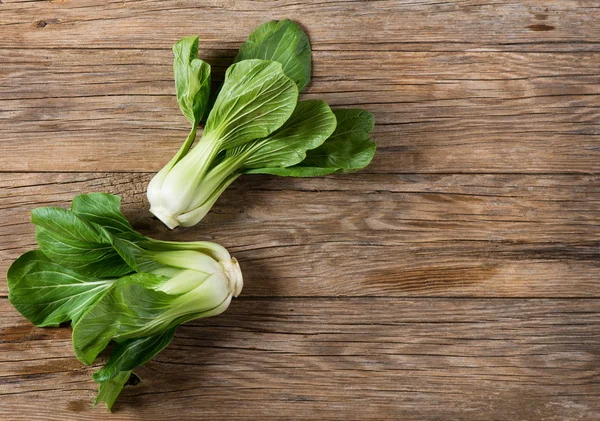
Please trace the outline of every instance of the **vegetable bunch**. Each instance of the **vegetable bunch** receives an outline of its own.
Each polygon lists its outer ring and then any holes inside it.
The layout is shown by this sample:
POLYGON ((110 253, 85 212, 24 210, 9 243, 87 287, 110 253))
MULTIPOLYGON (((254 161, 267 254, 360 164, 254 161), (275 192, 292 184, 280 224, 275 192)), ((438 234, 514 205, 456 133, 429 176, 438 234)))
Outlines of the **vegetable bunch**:
POLYGON ((308 38, 298 25, 289 20, 267 22, 254 31, 242 46, 232 65, 227 70, 224 81, 213 103, 210 99, 210 66, 198 58, 198 37, 184 38, 173 46, 176 91, 180 108, 192 126, 190 134, 177 153, 151 181, 147 192, 152 212, 170 228, 195 225, 204 217, 225 189, 242 174, 270 174, 284 176, 308 177, 359 170, 369 163, 375 151, 375 144, 368 138, 374 124, 373 116, 366 111, 357 109, 332 110, 324 101, 316 100, 297 101, 299 93, 309 83, 311 70, 311 51, 308 38), (208 115, 202 136, 191 148, 204 115, 208 115))
MULTIPOLYGON (((243 281, 238 263, 222 246, 209 242, 168 242, 148 238, 135 231, 120 211, 120 198, 108 194, 95 193, 75 196, 70 210, 53 207, 34 208, 32 215, 39 250, 26 252, 12 264, 8 272, 9 299, 16 309, 35 325, 45 327, 70 322, 75 355, 84 364, 91 365, 110 342, 115 343, 106 365, 92 375, 100 388, 95 402, 104 401, 110 408, 135 368, 148 361, 169 344, 178 325, 190 320, 216 315, 226 310, 232 298, 241 292, 243 281)), ((194 225, 204 217, 224 190, 241 174, 265 174, 306 177, 358 170, 369 164, 376 146, 369 138, 374 122, 371 113, 356 109, 331 110, 325 102, 318 100, 298 101, 299 92, 310 82, 311 52, 308 38, 295 23, 285 20, 267 22, 256 30, 241 47, 234 63, 227 70, 223 84, 210 96, 210 66, 198 58, 198 37, 184 38, 173 46, 176 93, 181 110, 192 126, 190 133, 178 152, 150 182, 147 193, 152 212, 170 228, 194 225), (196 134, 206 115, 203 133, 196 143, 196 134)))
POLYGON ((8 272, 9 299, 16 309, 36 326, 47 327, 70 321, 73 328, 72 337, 75 354, 82 363, 90 365, 112 340, 116 343, 105 366, 92 376, 100 386, 96 402, 105 401, 110 408, 134 369, 148 361, 169 344, 178 325, 190 320, 216 315, 226 310, 232 298, 241 292, 243 282, 239 265, 222 246, 209 242, 195 242, 183 243, 154 240, 143 236, 134 230, 120 211, 120 200, 117 196, 96 193, 74 197, 70 210, 52 207, 37 208, 32 211, 32 221, 36 226, 36 239, 40 249, 26 252, 12 264, 8 272))

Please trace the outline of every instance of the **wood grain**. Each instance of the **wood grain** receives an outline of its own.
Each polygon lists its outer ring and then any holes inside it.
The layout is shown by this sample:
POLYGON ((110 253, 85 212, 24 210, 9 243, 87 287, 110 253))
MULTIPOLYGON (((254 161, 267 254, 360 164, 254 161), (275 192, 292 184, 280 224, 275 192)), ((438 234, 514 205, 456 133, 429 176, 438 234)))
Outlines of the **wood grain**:
MULTIPOLYGON (((4 272, 11 261, 35 245, 34 226, 28 223, 31 209, 40 206, 68 206, 73 196, 81 192, 103 191, 121 195, 124 201, 124 211, 136 228, 150 236, 174 240, 213 239, 225 245, 240 261, 245 277, 245 296, 357 296, 361 295, 515 297, 600 297, 600 176, 438 175, 350 175, 308 180, 245 175, 224 194, 208 217, 197 227, 170 232, 147 212, 145 189, 151 175, 114 173, 70 174, 13 173, 0 175, 0 207, 5 217, 0 229, 5 246, 0 252, 0 272, 4 272)), ((7 293, 3 285, 0 293, 7 293)))
MULTIPOLYGON (((375 114, 377 123, 374 135, 379 151, 366 173, 504 172, 539 173, 600 173, 600 129, 600 53, 574 54, 503 53, 477 52, 453 53, 427 53, 344 51, 317 51, 312 82, 305 94, 305 99, 324 99, 333 106, 366 108, 375 114)), ((188 124, 179 111, 174 94, 170 51, 133 49, 122 50, 72 49, 44 50, 0 50, 0 54, 9 58, 0 71, 7 81, 0 89, 0 100, 5 101, 6 107, 0 114, 0 129, 6 161, 4 171, 158 171, 187 136, 188 124), (40 150, 58 159, 47 159, 40 150)), ((200 54, 213 64, 217 75, 235 54, 235 50, 204 51, 200 54)))
POLYGON ((500 51, 600 51, 600 10, 596 2, 581 0, 527 0, 515 2, 506 0, 445 2, 436 0, 380 1, 315 0, 299 2, 295 0, 261 1, 214 0, 206 2, 187 0, 168 2, 157 0, 117 1, 81 0, 75 3, 69 0, 40 1, 2 0, 3 24, 0 28, 0 45, 13 47, 16 43, 26 48, 54 48, 63 46, 103 48, 109 49, 137 47, 169 49, 179 37, 195 32, 218 47, 236 48, 258 24, 270 19, 292 18, 306 25, 314 49, 348 50, 461 51, 477 49, 500 51))
POLYGON ((0 305, 4 341, 0 346, 0 367, 1 419, 30 421, 41 420, 151 419, 156 421, 172 419, 174 413, 182 420, 208 419, 215 420, 270 420, 314 418, 336 420, 511 419, 526 420, 595 421, 599 412, 598 381, 600 314, 600 300, 425 299, 407 300, 386 298, 257 300, 248 298, 235 301, 227 312, 215 318, 189 323, 179 328, 173 344, 139 371, 142 383, 126 387, 111 417, 100 408, 91 411, 89 404, 95 392, 89 375, 94 369, 84 369, 72 355, 69 329, 39 329, 30 326, 2 299, 0 305))
POLYGON ((600 7, 598 1, 566 0, 477 1, 401 0, 363 1, 335 0, 199 1, 0 0, 0 369, 0 421, 169 420, 317 420, 598 421, 600 410, 600 7), (37 206, 67 206, 76 194, 99 191, 122 195, 125 214, 144 235, 181 241, 207 239, 222 243, 240 260, 245 279, 244 292, 223 315, 182 325, 170 347, 138 371, 141 383, 126 387, 112 414, 90 406, 97 388, 89 376, 104 360, 85 368, 73 356, 69 328, 41 329, 33 327, 8 303, 5 273, 12 260, 36 244, 28 213, 37 206), (303 180, 249 175, 234 183, 199 227, 169 231, 150 216, 144 190, 153 173, 163 166, 187 135, 187 123, 178 110, 173 89, 171 45, 184 35, 199 34, 201 57, 210 62, 217 82, 246 36, 266 19, 286 17, 297 20, 310 35, 313 51, 313 78, 303 97, 326 100, 335 107, 362 107, 374 113, 377 122, 373 137, 379 149, 371 165, 360 173, 303 180))

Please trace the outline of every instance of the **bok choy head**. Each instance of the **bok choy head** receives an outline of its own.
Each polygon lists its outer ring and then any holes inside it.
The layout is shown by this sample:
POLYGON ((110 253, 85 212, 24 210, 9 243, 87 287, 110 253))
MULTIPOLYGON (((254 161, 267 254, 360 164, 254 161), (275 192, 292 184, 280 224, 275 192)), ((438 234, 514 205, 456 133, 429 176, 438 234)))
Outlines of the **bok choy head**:
POLYGON ((195 225, 203 218, 226 188, 242 174, 267 174, 302 177, 320 176, 338 172, 351 172, 362 168, 370 162, 375 150, 375 144, 368 138, 374 124, 373 115, 363 110, 350 109, 333 111, 325 102, 318 100, 298 101, 298 93, 310 82, 311 54, 308 39, 299 26, 290 20, 267 22, 258 28, 241 47, 234 63, 227 70, 224 82, 212 104, 209 98, 210 77, 205 74, 211 69, 194 55, 198 52, 198 37, 183 38, 174 47, 175 60, 174 64, 177 96, 180 107, 193 126, 190 134, 178 152, 164 168, 153 178, 148 187, 148 197, 152 212, 170 228, 195 225), (205 111, 210 109, 202 135, 193 147, 198 126, 205 111))
POLYGON ((148 238, 135 231, 120 211, 120 199, 116 196, 96 193, 75 197, 70 210, 52 207, 33 209, 32 220, 36 226, 36 238, 40 249, 25 253, 12 264, 8 272, 9 300, 20 313, 37 326, 54 326, 71 321, 75 356, 89 366, 111 341, 116 344, 106 365, 93 375, 99 385, 99 399, 111 406, 134 368, 146 362, 169 344, 178 325, 189 320, 217 315, 227 309, 232 299, 241 292, 243 282, 239 265, 222 246, 209 242, 192 242, 184 243, 161 241, 148 238))

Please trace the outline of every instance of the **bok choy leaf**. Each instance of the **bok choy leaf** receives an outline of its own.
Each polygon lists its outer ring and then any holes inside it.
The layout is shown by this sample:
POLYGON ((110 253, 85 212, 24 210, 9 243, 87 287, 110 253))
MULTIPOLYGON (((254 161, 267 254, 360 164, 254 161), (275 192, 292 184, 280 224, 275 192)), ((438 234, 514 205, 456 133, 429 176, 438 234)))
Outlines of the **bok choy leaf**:
MULTIPOLYGON (((373 116, 365 110, 331 110, 325 102, 317 100, 298 101, 298 92, 304 89, 310 81, 311 64, 311 51, 308 37, 296 23, 287 20, 266 22, 254 31, 240 48, 234 63, 227 70, 224 81, 209 112, 203 134, 193 147, 195 132, 191 134, 174 157, 150 182, 147 193, 151 207, 150 211, 170 228, 195 225, 205 216, 226 188, 242 174, 266 174, 303 177, 321 176, 337 172, 345 173, 358 170, 368 165, 375 151, 375 145, 369 138, 374 122, 373 116)), ((196 49, 189 47, 188 61, 184 61, 175 53, 175 76, 179 99, 178 73, 195 60, 196 49)), ((201 94, 199 108, 206 110, 205 96, 201 94)), ((176 45, 184 44, 193 38, 185 38, 176 45)))
POLYGON ((98 401, 104 401, 110 409, 133 369, 148 361, 171 342, 176 326, 189 320, 216 315, 226 310, 232 298, 241 292, 243 281, 238 263, 221 245, 209 242, 169 242, 150 239, 136 232, 120 211, 120 200, 117 196, 95 193, 75 197, 70 210, 52 207, 37 208, 32 213, 32 220, 36 226, 36 238, 41 249, 26 252, 12 264, 8 272, 9 300, 20 313, 39 327, 54 326, 71 321, 73 345, 76 357, 85 364, 90 366, 111 341, 116 344, 106 365, 92 376, 99 385, 98 401))
POLYGON ((369 137, 374 125, 374 120, 371 113, 358 109, 340 109, 333 112, 338 122, 334 132, 318 147, 307 151, 305 158, 298 163, 290 166, 272 165, 263 165, 258 168, 249 168, 243 172, 247 174, 267 174, 283 176, 304 177, 320 176, 338 172, 345 173, 355 171, 365 167, 370 163, 375 151, 375 143, 371 141, 369 137))
POLYGON ((307 36, 297 24, 289 19, 279 21, 275 20, 267 22, 257 28, 240 47, 234 62, 251 59, 271 60, 281 63, 285 74, 296 83, 300 92, 304 89, 311 79, 311 47, 307 36))

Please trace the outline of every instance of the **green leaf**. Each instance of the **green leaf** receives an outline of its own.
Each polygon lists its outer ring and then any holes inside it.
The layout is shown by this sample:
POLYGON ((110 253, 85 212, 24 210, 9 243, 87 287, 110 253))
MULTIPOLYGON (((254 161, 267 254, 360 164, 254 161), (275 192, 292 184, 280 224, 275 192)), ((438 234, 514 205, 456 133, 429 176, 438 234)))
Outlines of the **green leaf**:
POLYGON ((110 411, 113 405, 124 386, 128 381, 131 375, 131 371, 121 371, 113 378, 105 382, 100 383, 98 389, 98 394, 94 401, 93 405, 94 407, 101 402, 105 402, 108 409, 110 411))
MULTIPOLYGON (((138 325, 144 325, 151 322, 158 314, 168 309, 171 298, 167 294, 150 289, 169 278, 146 273, 137 273, 120 279, 96 301, 94 305, 86 310, 73 328, 73 345, 77 358, 85 364, 91 365, 96 357, 121 330, 126 331, 136 329, 138 325)), ((139 337, 150 335, 151 333, 142 332, 139 337)))
POLYGON ((61 323, 71 320, 77 321, 82 313, 105 293, 115 281, 86 277, 53 262, 49 259, 38 249, 24 254, 15 261, 10 267, 7 274, 7 278, 9 290, 9 299, 13 306, 25 317, 37 326, 56 326, 61 323))
POLYGON ((313 100, 299 102, 291 116, 279 130, 267 137, 231 150, 234 155, 240 148, 254 148, 253 143, 260 145, 245 161, 244 168, 285 167, 297 164, 305 159, 307 150, 313 149, 319 146, 334 132, 336 125, 336 119, 332 111, 324 101, 313 100))
POLYGON ((192 125, 198 124, 201 120, 207 107, 210 91, 210 65, 198 58, 198 36, 192 36, 181 39, 173 46, 174 62, 174 73, 177 99, 181 110, 192 125))
POLYGON ((78 218, 76 214, 66 209, 51 207, 43 207, 32 210, 32 222, 37 225, 36 232, 36 239, 43 253, 51 260, 84 275, 103 278, 108 277, 118 277, 131 273, 133 269, 119 254, 113 245, 113 238, 105 229, 98 225, 78 218))
POLYGON ((93 379, 98 383, 103 383, 109 381, 118 375, 121 371, 130 371, 144 364, 149 361, 157 354, 170 344, 173 338, 176 328, 172 328, 158 335, 139 338, 129 339, 117 344, 113 350, 107 363, 103 368, 93 374, 93 379))
MULTIPOLYGON (((142 270, 137 266, 143 261, 145 264, 148 260, 141 249, 135 244, 146 241, 149 239, 135 231, 121 212, 120 207, 121 200, 119 196, 102 193, 92 193, 77 196, 73 199, 71 210, 76 216, 85 221, 90 223, 99 225, 111 234, 110 239, 112 245, 114 249, 119 255, 130 267, 139 271, 142 270)), ((130 271, 116 276, 121 276, 131 272, 130 271)))
POLYGON ((338 124, 334 133, 319 147, 306 153, 308 157, 299 165, 307 167, 330 168, 337 168, 344 172, 349 172, 361 169, 369 164, 375 152, 375 143, 371 141, 369 137, 374 127, 374 118, 372 114, 364 110, 358 109, 343 109, 334 111, 338 124))
MULTIPOLYGON (((234 62, 252 59, 262 59, 276 61, 282 64, 284 73, 295 82, 301 92, 310 81, 311 73, 311 50, 308 38, 299 26, 289 19, 280 21, 274 20, 265 23, 255 30, 240 48, 234 62)), ((205 115, 210 112, 221 88, 220 86, 211 94, 205 115)))
POLYGON ((289 19, 279 21, 275 20, 264 23, 253 32, 245 43, 240 47, 239 52, 234 61, 237 62, 250 59, 260 59, 276 61, 282 64, 284 73, 295 82, 301 92, 309 82, 311 75, 311 50, 308 38, 299 26, 289 19))
POLYGON ((333 110, 337 120, 337 127, 331 136, 320 146, 307 152, 304 160, 298 164, 287 168, 261 168, 245 170, 245 174, 269 174, 282 176, 305 177, 321 176, 337 172, 345 173, 359 170, 369 164, 375 152, 375 143, 370 140, 369 136, 374 126, 374 119, 371 113, 358 109, 333 110))
POLYGON ((95 382, 99 384, 98 395, 94 402, 94 406, 101 401, 105 401, 109 410, 132 373, 132 370, 144 364, 149 361, 162 350, 169 345, 173 338, 176 328, 174 327, 158 335, 139 338, 129 339, 117 344, 113 350, 107 363, 104 367, 92 375, 95 382))
POLYGON ((129 339, 158 335, 186 321, 202 317, 207 317, 218 314, 227 307, 231 298, 231 293, 228 281, 217 274, 207 277, 201 273, 201 283, 187 293, 170 294, 157 290, 170 279, 162 276, 145 273, 138 273, 118 280, 96 303, 83 314, 73 329, 73 344, 77 358, 85 364, 91 365, 96 357, 113 339, 119 342, 129 339))
POLYGON ((208 118, 202 140, 209 142, 219 141, 221 149, 228 149, 259 138, 264 138, 282 126, 291 115, 296 105, 298 94, 298 89, 294 82, 285 75, 280 63, 262 60, 245 60, 228 67, 223 87, 208 118))
POLYGON ((76 196, 72 201, 71 210, 80 219, 100 225, 109 232, 117 237, 131 241, 136 241, 145 240, 146 238, 134 230, 120 210, 121 199, 119 196, 103 193, 90 193, 76 196))

